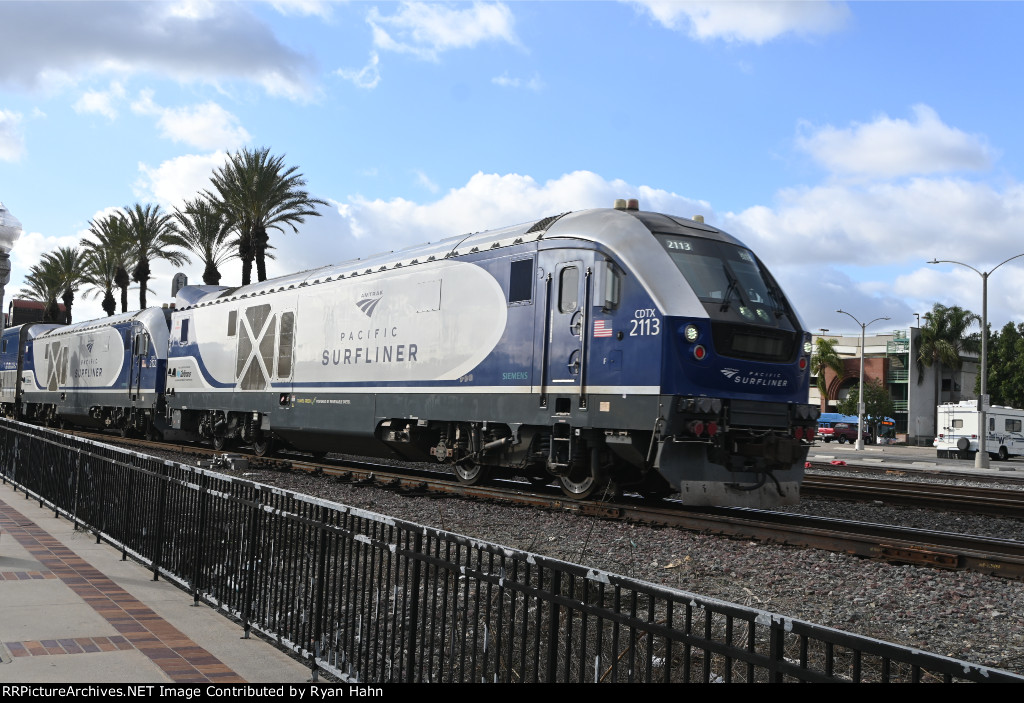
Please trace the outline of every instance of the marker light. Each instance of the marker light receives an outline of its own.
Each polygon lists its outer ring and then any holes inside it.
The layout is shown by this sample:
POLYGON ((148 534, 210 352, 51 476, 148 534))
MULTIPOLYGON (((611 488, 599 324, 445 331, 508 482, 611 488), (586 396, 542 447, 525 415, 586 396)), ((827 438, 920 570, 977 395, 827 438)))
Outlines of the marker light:
POLYGON ((702 421, 697 420, 689 423, 689 429, 693 435, 699 435, 703 434, 705 427, 702 421))
POLYGON ((809 341, 805 341, 803 347, 804 353, 809 355, 812 351, 812 343, 809 341))
POLYGON ((799 360, 798 364, 801 371, 805 370, 808 364, 807 360, 805 357, 801 357, 799 360))
POLYGON ((685 338, 688 342, 692 342, 696 341, 699 335, 699 329, 694 325, 687 325, 684 329, 684 334, 685 338))
POLYGON ((701 345, 696 345, 693 349, 693 354, 694 358, 700 361, 705 358, 707 353, 705 348, 701 345))
POLYGON ((711 421, 706 424, 705 429, 708 436, 713 437, 718 433, 718 427, 717 422, 711 421))

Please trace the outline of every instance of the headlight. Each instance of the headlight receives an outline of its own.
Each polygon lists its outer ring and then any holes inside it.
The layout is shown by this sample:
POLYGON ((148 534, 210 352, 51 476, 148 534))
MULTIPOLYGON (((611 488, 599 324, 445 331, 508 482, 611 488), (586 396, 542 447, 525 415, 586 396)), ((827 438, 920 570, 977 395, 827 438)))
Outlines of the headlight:
POLYGON ((687 325, 684 329, 684 335, 685 339, 689 342, 693 342, 697 340, 699 335, 699 329, 694 325, 687 325))
POLYGON ((805 341, 803 346, 803 350, 805 354, 810 354, 812 351, 812 343, 809 341, 805 341))

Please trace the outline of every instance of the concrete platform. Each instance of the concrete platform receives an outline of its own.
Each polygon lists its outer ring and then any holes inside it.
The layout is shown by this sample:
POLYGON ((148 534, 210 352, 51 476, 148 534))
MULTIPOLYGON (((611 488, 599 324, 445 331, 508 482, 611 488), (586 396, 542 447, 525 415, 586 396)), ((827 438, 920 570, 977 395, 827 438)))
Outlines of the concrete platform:
POLYGON ((120 551, 106 544, 97 544, 91 532, 75 531, 70 521, 60 518, 6 484, 0 486, 0 683, 160 683, 173 684, 302 683, 310 681, 311 669, 269 643, 254 637, 242 640, 242 627, 206 605, 194 606, 192 597, 168 581, 152 581, 152 573, 135 561, 122 561, 120 551))

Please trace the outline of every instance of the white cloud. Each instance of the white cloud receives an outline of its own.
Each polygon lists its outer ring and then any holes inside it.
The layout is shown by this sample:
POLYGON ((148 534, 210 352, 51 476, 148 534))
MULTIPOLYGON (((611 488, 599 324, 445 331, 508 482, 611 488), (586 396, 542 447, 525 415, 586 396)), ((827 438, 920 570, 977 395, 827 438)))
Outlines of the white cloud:
POLYGON ((577 171, 542 183, 526 175, 477 173, 462 187, 452 189, 435 200, 420 203, 400 198, 367 200, 358 196, 351 196, 339 203, 331 217, 311 218, 303 228, 303 233, 323 231, 322 239, 317 246, 306 247, 294 261, 295 268, 310 268, 328 261, 340 261, 357 256, 366 256, 381 250, 396 250, 463 233, 495 228, 521 223, 572 210, 611 206, 616 198, 639 197, 644 208, 687 215, 710 212, 709 204, 648 186, 634 186, 620 180, 609 181, 590 171, 577 171))
POLYGON ((529 79, 513 78, 506 73, 499 76, 492 78, 492 83, 501 87, 516 88, 522 88, 536 92, 538 92, 545 87, 543 81, 536 75, 529 79))
POLYGON ((953 179, 933 179, 917 178, 905 184, 882 183, 861 187, 834 185, 780 191, 776 207, 757 206, 724 216, 725 227, 748 239, 755 238, 761 249, 776 249, 783 252, 797 251, 811 261, 841 260, 846 264, 869 266, 924 261, 935 255, 948 258, 959 252, 961 257, 967 245, 979 257, 996 256, 1000 248, 1019 237, 1019 223, 1024 216, 1024 186, 1016 186, 1000 191, 988 185, 953 179))
POLYGON ((434 182, 422 171, 416 171, 416 182, 432 193, 437 193, 441 188, 434 182))
POLYGON ((501 3, 487 3, 475 2, 468 9, 456 8, 432 3, 404 2, 396 14, 385 17, 376 8, 372 8, 367 20, 373 29, 374 44, 378 49, 411 54, 421 59, 435 61, 440 53, 448 50, 472 47, 486 41, 503 41, 514 45, 518 44, 514 29, 514 19, 508 7, 501 3))
POLYGON ((183 143, 202 149, 213 149, 234 150, 248 142, 251 138, 248 132, 238 124, 238 118, 214 102, 209 102, 189 107, 173 108, 164 108, 154 102, 152 90, 140 92, 140 97, 132 105, 132 110, 138 114, 158 115, 158 126, 162 136, 178 143, 183 143))
MULTIPOLYGON (((1024 249, 1019 237, 1019 223, 1024 217, 1024 185, 1015 184, 1003 189, 951 178, 918 178, 902 184, 884 183, 855 187, 834 184, 781 191, 773 207, 758 206, 720 216, 720 225, 747 243, 767 262, 811 327, 827 326, 834 310, 856 300, 865 316, 889 315, 907 325, 915 312, 923 313, 936 301, 980 310, 980 276, 959 266, 932 267, 924 263, 934 258, 963 261, 983 271, 1024 249), (838 281, 840 290, 830 290, 838 281), (893 315, 903 309, 902 318, 893 315)), ((1011 271, 999 271, 1002 296, 990 295, 988 316, 993 323, 1024 319, 1017 300, 1024 291, 1024 278, 1011 271)), ((1020 267, 1011 262, 1006 269, 1020 267)))
POLYGON ((317 16, 326 19, 330 18, 332 14, 332 5, 335 0, 271 0, 272 6, 280 13, 284 15, 311 16, 317 16))
POLYGON ((994 156, 984 139, 944 124, 935 111, 926 105, 918 105, 913 108, 915 119, 911 121, 880 116, 871 123, 856 123, 845 130, 827 126, 816 129, 807 125, 801 126, 804 133, 797 136, 797 145, 834 174, 889 178, 915 174, 945 173, 966 170, 984 170, 991 166, 994 156))
POLYGON ((850 13, 845 3, 817 0, 780 0, 776 1, 718 0, 699 2, 680 2, 676 0, 636 0, 635 4, 642 6, 657 21, 667 28, 675 30, 686 30, 691 37, 700 40, 722 39, 728 41, 762 44, 789 33, 806 36, 832 33, 841 28, 847 20, 850 13))
POLYGON ((380 83, 379 58, 378 52, 371 52, 367 65, 362 68, 357 70, 345 69, 336 69, 335 74, 346 80, 350 81, 358 87, 366 89, 373 89, 380 83))
POLYGON ((16 162, 25 154, 24 138, 21 131, 22 114, 0 109, 0 161, 16 162))
POLYGON ((145 200, 155 200, 165 207, 172 208, 180 206, 185 200, 197 197, 201 192, 210 188, 210 179, 215 169, 222 167, 226 161, 227 155, 223 152, 219 151, 208 155, 186 155, 166 161, 154 168, 142 163, 139 164, 140 177, 134 187, 136 197, 145 200))
POLYGON ((111 120, 115 119, 118 113, 115 105, 124 99, 126 93, 124 87, 119 81, 111 82, 107 91, 86 91, 72 107, 77 113, 100 114, 111 120))
POLYGON ((186 82, 216 83, 227 80, 249 81, 264 87, 270 94, 306 100, 316 92, 312 86, 313 66, 310 59, 277 40, 270 26, 258 18, 245 4, 218 2, 167 3, 163 2, 63 2, 57 12, 51 2, 21 3, 0 3, 0 24, 4 29, 4 41, 0 43, 0 83, 35 88, 62 89, 96 75, 113 75, 119 80, 138 74, 155 74, 186 82))

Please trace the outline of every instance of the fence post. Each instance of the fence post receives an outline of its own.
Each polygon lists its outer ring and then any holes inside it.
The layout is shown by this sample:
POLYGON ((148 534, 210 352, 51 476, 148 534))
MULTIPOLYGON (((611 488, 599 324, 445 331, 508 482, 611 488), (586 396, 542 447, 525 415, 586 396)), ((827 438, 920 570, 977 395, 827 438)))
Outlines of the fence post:
POLYGON ((164 462, 161 466, 163 473, 157 476, 161 480, 158 504, 156 539, 153 555, 153 581, 158 581, 159 577, 159 571, 162 561, 162 555, 165 527, 166 506, 168 490, 170 479, 168 469, 169 462, 164 462))
POLYGON ((262 505, 259 497, 260 487, 254 486, 250 519, 249 540, 249 552, 246 562, 242 609, 242 615, 244 626, 243 640, 249 638, 251 629, 252 601, 256 567, 256 554, 259 540, 260 514, 262 510, 262 505))
MULTIPOLYGON (((124 532, 121 538, 122 550, 122 562, 127 560, 128 539, 133 532, 132 518, 135 512, 130 504, 126 505, 127 517, 123 528, 124 532)), ((128 483, 127 492, 123 495, 130 497, 134 496, 134 487, 136 472, 134 465, 128 473, 128 483)))
POLYGON ((98 517, 95 521, 96 527, 96 544, 101 544, 101 535, 107 531, 107 518, 108 510, 106 504, 106 492, 108 468, 106 460, 97 462, 97 470, 100 474, 98 501, 100 511, 98 517))
POLYGON ((419 590, 421 574, 422 530, 417 530, 413 536, 413 548, 410 556, 412 560, 412 574, 408 589, 409 593, 408 601, 410 605, 407 631, 408 635, 407 648, 407 656, 404 675, 405 683, 414 683, 418 624, 419 611, 419 590))
POLYGON ((547 669, 545 683, 555 683, 557 674, 557 662, 559 631, 559 614, 560 610, 556 600, 560 594, 561 572, 556 566, 552 574, 551 589, 552 595, 549 618, 547 669))
POLYGON ((207 514, 209 498, 209 492, 207 486, 209 477, 205 472, 200 474, 200 480, 196 482, 199 486, 199 523, 197 529, 197 538, 194 545, 192 585, 192 590, 194 601, 193 605, 198 607, 200 599, 199 594, 201 586, 200 580, 204 563, 207 514))
POLYGON ((324 616, 324 596, 327 568, 327 528, 325 521, 328 511, 322 506, 318 506, 317 510, 318 518, 315 522, 318 526, 317 535, 317 571, 315 577, 316 588, 315 595, 313 630, 313 641, 311 663, 311 679, 315 684, 318 680, 318 671, 317 660, 320 655, 321 649, 322 628, 324 616))
POLYGON ((775 683, 783 683, 783 676, 779 665, 784 661, 784 625, 776 618, 772 617, 769 627, 769 659, 770 661, 768 673, 770 682, 775 683))
POLYGON ((73 491, 73 505, 71 513, 74 531, 77 531, 79 527, 78 510, 81 486, 81 470, 82 454, 81 447, 75 447, 74 451, 76 459, 75 462, 75 471, 73 491))

